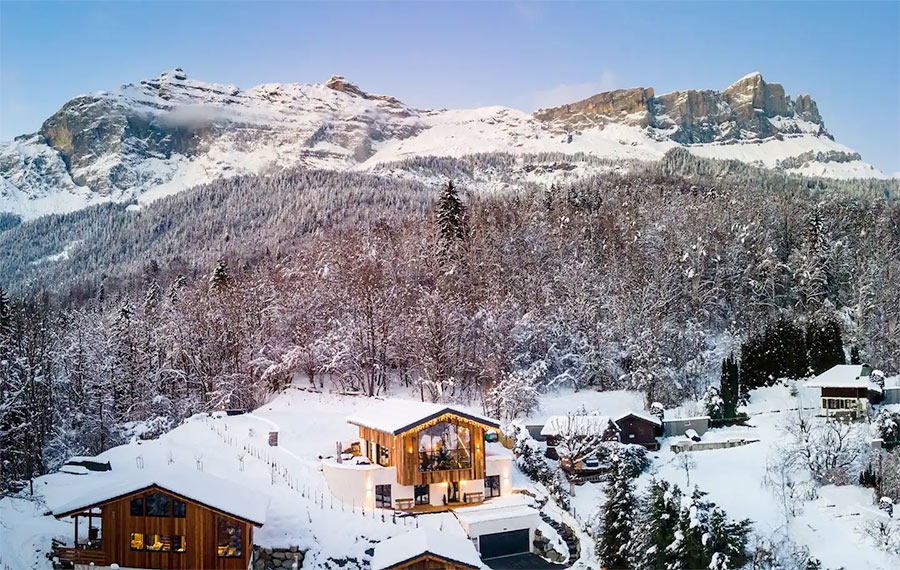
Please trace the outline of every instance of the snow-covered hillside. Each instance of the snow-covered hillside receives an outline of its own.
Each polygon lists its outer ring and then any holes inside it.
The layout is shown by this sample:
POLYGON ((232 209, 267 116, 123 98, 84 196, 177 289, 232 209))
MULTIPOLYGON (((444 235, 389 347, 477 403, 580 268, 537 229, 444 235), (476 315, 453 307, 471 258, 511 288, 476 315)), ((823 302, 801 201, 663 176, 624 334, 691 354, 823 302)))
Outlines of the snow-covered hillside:
MULTIPOLYGON (((144 469, 168 471, 201 469, 205 472, 271 497, 266 523, 254 536, 256 543, 264 547, 298 546, 307 551, 303 568, 336 567, 333 561, 349 557, 367 565, 373 543, 420 526, 455 535, 466 536, 452 514, 441 513, 409 518, 394 518, 391 511, 363 512, 332 498, 321 472, 319 458, 333 452, 335 441, 351 442, 358 434, 345 418, 369 407, 372 401, 364 397, 311 392, 292 387, 249 415, 227 416, 221 411, 210 416, 198 415, 158 439, 115 447, 97 457, 112 464, 113 472, 83 475, 56 473, 35 479, 35 500, 23 496, 0 499, 0 567, 50 569, 47 553, 52 539, 71 542, 73 534, 71 520, 56 520, 46 512, 70 501, 85 489, 95 487, 105 477, 120 481, 122 473, 142 474, 144 469), (279 431, 279 445, 271 448, 266 444, 268 431, 279 431)), ((682 438, 666 438, 660 451, 652 454, 652 466, 638 481, 638 490, 644 491, 653 477, 664 479, 687 490, 696 485, 733 518, 751 518, 755 533, 764 539, 785 535, 823 562, 823 568, 862 568, 892 570, 900 559, 875 547, 861 530, 864 524, 887 516, 872 505, 872 490, 853 485, 821 487, 815 500, 805 501, 786 525, 779 500, 767 482, 767 467, 784 436, 782 426, 804 406, 805 396, 794 397, 788 387, 780 385, 754 391, 745 410, 752 416, 747 425, 709 430, 702 438, 707 442, 742 438, 755 442, 741 447, 694 452, 689 483, 670 445, 682 438)), ((563 391, 542 396, 540 409, 524 420, 526 424, 541 424, 549 414, 568 413, 581 408, 613 415, 642 407, 643 395, 636 392, 563 391)), ((575 486, 571 512, 563 513, 551 504, 542 509, 554 517, 563 516, 574 524, 585 524, 601 510, 606 500, 603 483, 575 486)), ((513 487, 541 494, 543 490, 516 469, 513 475, 513 487)), ((598 561, 585 543, 575 569, 597 568, 598 561)), ((554 534, 550 527, 541 522, 541 530, 550 537, 554 534)), ((579 530, 581 540, 592 540, 579 530)))
POLYGON ((809 96, 790 102, 777 84, 766 84, 759 75, 749 75, 721 93, 690 91, 654 97, 651 89, 605 92, 584 101, 530 115, 504 106, 465 110, 422 110, 409 107, 393 97, 372 95, 337 76, 325 84, 265 84, 246 89, 191 79, 179 68, 149 80, 71 99, 36 132, 0 146, 0 212, 11 212, 29 220, 44 214, 73 211, 104 201, 152 200, 217 178, 294 167, 371 170, 387 163, 419 156, 463 156, 478 153, 580 153, 614 159, 658 160, 668 150, 680 144, 699 156, 738 160, 791 172, 840 178, 885 177, 850 149, 831 140, 809 96), (641 92, 637 104, 628 95, 634 91, 641 92), (704 110, 714 104, 715 113, 704 110))

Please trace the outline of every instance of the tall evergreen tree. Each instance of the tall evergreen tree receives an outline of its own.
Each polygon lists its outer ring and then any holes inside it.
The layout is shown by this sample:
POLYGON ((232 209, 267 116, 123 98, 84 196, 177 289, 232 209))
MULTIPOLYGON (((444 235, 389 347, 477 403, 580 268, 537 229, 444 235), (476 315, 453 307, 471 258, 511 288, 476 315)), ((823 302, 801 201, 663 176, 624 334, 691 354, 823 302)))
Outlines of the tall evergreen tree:
POLYGON ((740 381, 738 365, 733 354, 723 360, 721 372, 721 385, 720 394, 723 401, 724 415, 727 419, 736 417, 738 403, 740 396, 740 381))
POLYGON ((608 481, 606 489, 607 501, 604 507, 603 529, 599 546, 599 555, 604 567, 610 569, 629 569, 635 567, 636 547, 634 534, 637 506, 631 474, 617 454, 613 456, 612 475, 608 481))
POLYGON ((445 246, 449 247, 454 246, 466 240, 469 232, 466 217, 466 209, 452 181, 450 181, 438 200, 436 211, 436 218, 441 238, 445 246))
POLYGON ((640 551, 640 558, 637 562, 636 567, 642 570, 655 570, 668 568, 673 561, 672 555, 668 548, 675 540, 676 525, 680 512, 681 492, 679 488, 664 480, 652 480, 641 516, 637 541, 640 551))

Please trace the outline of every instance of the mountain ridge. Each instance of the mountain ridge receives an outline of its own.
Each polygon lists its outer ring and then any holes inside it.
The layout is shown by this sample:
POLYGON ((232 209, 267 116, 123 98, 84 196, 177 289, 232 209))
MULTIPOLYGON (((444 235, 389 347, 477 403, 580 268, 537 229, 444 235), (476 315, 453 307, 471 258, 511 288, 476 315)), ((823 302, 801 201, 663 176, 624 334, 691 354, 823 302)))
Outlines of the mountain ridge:
POLYGON ((814 100, 806 94, 791 101, 780 84, 765 82, 759 73, 748 74, 724 90, 678 91, 657 96, 651 88, 636 88, 599 93, 581 101, 528 113, 500 106, 455 110, 415 109, 392 96, 370 94, 340 75, 323 84, 271 83, 248 88, 193 80, 179 67, 151 79, 73 98, 43 123, 38 131, 0 144, 0 210, 26 218, 75 210, 106 201, 147 201, 222 177, 296 167, 367 171, 416 156, 462 156, 492 152, 588 154, 615 159, 658 161, 670 149, 681 145, 700 157, 737 160, 794 173, 844 178, 885 176, 850 149, 836 142, 827 131, 814 100))

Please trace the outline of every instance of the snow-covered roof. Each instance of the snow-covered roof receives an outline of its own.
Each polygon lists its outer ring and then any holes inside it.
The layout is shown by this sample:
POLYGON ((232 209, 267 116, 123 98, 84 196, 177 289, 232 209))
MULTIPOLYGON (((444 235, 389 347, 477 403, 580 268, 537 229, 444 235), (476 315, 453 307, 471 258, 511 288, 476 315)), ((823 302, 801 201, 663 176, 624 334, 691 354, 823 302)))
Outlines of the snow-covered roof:
POLYGON ((404 432, 432 419, 439 417, 447 413, 451 413, 485 425, 494 428, 499 428, 499 423, 494 420, 442 404, 392 399, 375 403, 364 411, 347 417, 347 421, 352 424, 396 435, 404 432))
POLYGON ((77 497, 62 501, 56 505, 49 505, 54 516, 60 517, 137 492, 143 489, 156 487, 222 512, 261 526, 264 524, 270 500, 269 496, 228 480, 191 469, 182 469, 169 466, 155 470, 128 471, 127 475, 113 471, 92 473, 85 478, 85 485, 77 489, 77 497))
POLYGON ((650 414, 636 411, 630 411, 615 418, 615 423, 630 416, 632 416, 661 427, 663 424, 661 420, 657 417, 650 414))
POLYGON ((589 414, 591 415, 579 415, 551 416, 540 431, 541 436, 556 436, 562 433, 570 433, 574 435, 592 436, 599 435, 603 435, 607 430, 612 422, 610 416, 589 414))
POLYGON ((496 521, 538 516, 538 512, 528 500, 521 500, 516 497, 511 497, 506 501, 491 500, 492 502, 477 506, 458 509, 454 510, 454 515, 459 521, 468 525, 488 521, 496 521))
POLYGON ((429 554, 462 565, 478 568, 483 567, 479 555, 472 542, 464 536, 441 532, 431 529, 420 528, 383 541, 376 545, 371 563, 371 570, 386 570, 424 555, 429 554))
POLYGON ((871 381, 871 376, 862 376, 864 365, 837 365, 822 373, 806 384, 807 387, 861 388, 866 388, 873 391, 882 392, 881 387, 871 381))

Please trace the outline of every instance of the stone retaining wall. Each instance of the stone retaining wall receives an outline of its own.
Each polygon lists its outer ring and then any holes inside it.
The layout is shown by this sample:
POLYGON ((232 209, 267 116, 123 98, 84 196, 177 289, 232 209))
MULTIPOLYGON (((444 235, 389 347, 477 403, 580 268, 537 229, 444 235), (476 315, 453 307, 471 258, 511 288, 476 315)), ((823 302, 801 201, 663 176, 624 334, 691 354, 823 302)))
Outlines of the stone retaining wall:
POLYGON ((302 567, 305 551, 301 550, 297 546, 286 548, 274 548, 254 546, 254 550, 251 562, 251 566, 252 570, 273 570, 283 568, 290 569, 296 560, 298 569, 302 567))

